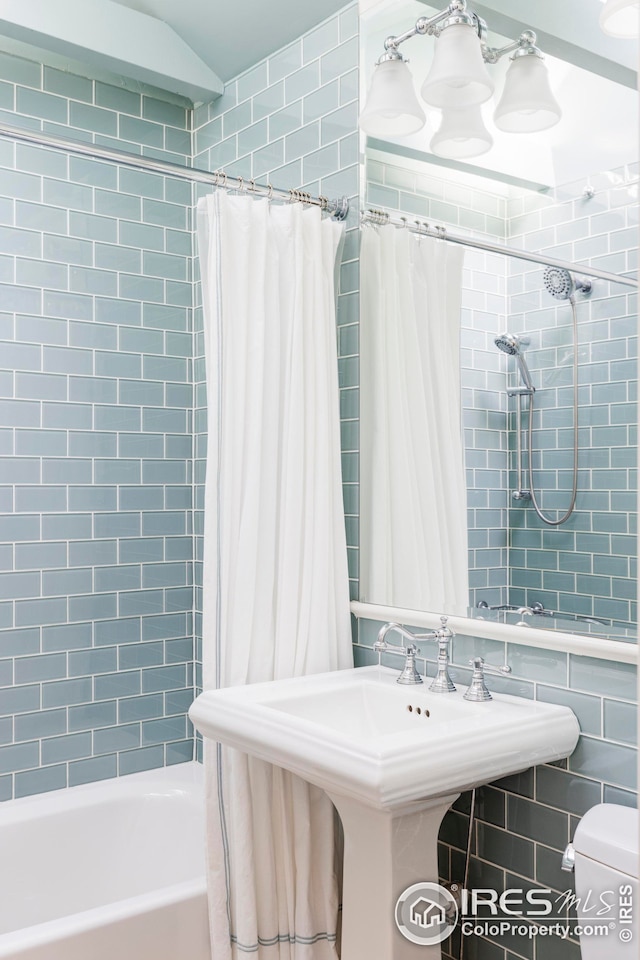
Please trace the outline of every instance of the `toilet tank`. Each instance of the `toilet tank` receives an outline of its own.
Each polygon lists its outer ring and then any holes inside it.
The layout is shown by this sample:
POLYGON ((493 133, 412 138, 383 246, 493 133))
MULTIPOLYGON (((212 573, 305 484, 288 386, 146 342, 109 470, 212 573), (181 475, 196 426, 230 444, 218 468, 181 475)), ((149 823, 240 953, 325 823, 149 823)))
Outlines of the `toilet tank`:
POLYGON ((638 900, 639 848, 638 810, 613 804, 600 804, 588 811, 579 823, 574 836, 576 896, 579 902, 577 908, 578 921, 582 928, 580 938, 581 960, 636 960, 640 954, 638 915, 640 908, 638 900))

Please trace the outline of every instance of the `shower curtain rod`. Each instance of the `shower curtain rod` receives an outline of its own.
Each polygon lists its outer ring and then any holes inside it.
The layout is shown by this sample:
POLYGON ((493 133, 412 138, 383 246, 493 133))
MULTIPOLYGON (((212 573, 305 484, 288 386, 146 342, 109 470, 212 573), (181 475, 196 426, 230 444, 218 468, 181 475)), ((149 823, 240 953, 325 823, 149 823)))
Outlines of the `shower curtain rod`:
POLYGON ((222 171, 212 172, 137 155, 111 148, 8 125, 0 123, 0 137, 95 159, 108 161, 132 168, 167 175, 184 180, 224 187, 229 187, 255 195, 266 196, 270 199, 300 202, 319 207, 338 221, 345 221, 349 211, 349 202, 347 197, 330 200, 322 196, 316 197, 297 189, 283 190, 268 184, 257 184, 252 180, 229 176, 222 171))
POLYGON ((402 217, 395 218, 386 212, 372 209, 363 212, 361 216, 362 222, 383 225, 391 225, 404 228, 415 234, 427 236, 478 249, 544 265, 559 267, 573 273, 584 274, 592 278, 597 278, 636 288, 638 287, 638 280, 631 277, 622 276, 587 265, 580 265, 540 254, 489 242, 475 240, 464 236, 450 233, 444 226, 432 226, 425 222, 402 217))

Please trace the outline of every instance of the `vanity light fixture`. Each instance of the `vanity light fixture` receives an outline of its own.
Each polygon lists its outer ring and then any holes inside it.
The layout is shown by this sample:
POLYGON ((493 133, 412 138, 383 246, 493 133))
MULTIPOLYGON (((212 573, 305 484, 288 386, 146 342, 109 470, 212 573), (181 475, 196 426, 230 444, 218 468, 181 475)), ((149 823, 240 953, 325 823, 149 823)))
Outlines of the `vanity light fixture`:
POLYGON ((512 56, 505 80, 504 91, 494 113, 494 124, 502 131, 512 133, 522 133, 542 131, 555 125, 561 119, 561 110, 551 90, 548 74, 541 52, 535 45, 536 37, 532 31, 521 34, 519 46, 512 56))
POLYGON ((640 34, 640 3, 636 0, 606 0, 599 19, 601 29, 607 34, 614 37, 630 39, 637 38, 640 34))
MULTIPOLYGON (((364 132, 373 136, 400 136, 416 132, 425 124, 427 118, 416 96, 407 62, 398 49, 401 44, 417 35, 436 37, 433 63, 421 90, 421 96, 426 103, 442 110, 442 122, 431 142, 432 153, 447 158, 470 158, 485 153, 494 143, 482 120, 480 105, 490 99, 494 91, 494 83, 487 69, 487 64, 496 64, 504 55, 512 54, 503 93, 494 115, 495 124, 501 130, 512 133, 531 133, 548 129, 560 120, 562 112, 552 93, 543 56, 536 44, 536 34, 527 30, 516 40, 500 48, 489 47, 486 41, 488 24, 467 8, 466 0, 452 0, 448 7, 431 18, 420 17, 413 28, 398 36, 390 36, 384 41, 385 52, 377 61, 366 102, 360 117, 360 126, 364 132)), ((619 4, 624 0, 608 0, 619 4)))
POLYGON ((382 56, 376 65, 366 104, 360 118, 360 125, 372 136, 396 135, 401 136, 416 132, 424 126, 426 117, 416 95, 411 74, 406 61, 399 51, 395 50, 382 56))
POLYGON ((487 101, 493 94, 495 85, 487 70, 479 41, 478 26, 473 15, 466 12, 457 12, 435 28, 437 38, 432 65, 421 89, 422 98, 430 105, 443 109, 448 107, 459 109, 478 105, 487 101))
POLYGON ((456 109, 445 108, 442 112, 442 120, 439 128, 432 138, 430 148, 435 155, 450 159, 464 159, 481 155, 489 151, 493 144, 493 138, 485 126, 480 105, 456 109))

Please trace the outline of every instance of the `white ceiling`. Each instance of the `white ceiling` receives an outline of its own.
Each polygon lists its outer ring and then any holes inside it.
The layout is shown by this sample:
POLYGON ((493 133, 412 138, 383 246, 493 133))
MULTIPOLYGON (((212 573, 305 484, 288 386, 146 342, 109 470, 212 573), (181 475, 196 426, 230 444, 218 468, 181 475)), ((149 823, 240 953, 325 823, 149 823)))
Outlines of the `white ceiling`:
POLYGON ((346 0, 241 0, 223 2, 219 0, 114 0, 122 5, 163 20, 174 30, 223 81, 227 81, 294 39, 345 6, 346 0))

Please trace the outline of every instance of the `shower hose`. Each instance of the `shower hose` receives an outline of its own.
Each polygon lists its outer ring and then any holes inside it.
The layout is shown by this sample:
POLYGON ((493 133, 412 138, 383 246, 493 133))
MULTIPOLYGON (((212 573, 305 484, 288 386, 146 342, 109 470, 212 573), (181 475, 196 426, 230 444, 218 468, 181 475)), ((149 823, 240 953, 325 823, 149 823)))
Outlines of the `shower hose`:
POLYGON ((571 500, 567 511, 557 519, 550 518, 542 510, 537 499, 534 486, 533 467, 533 430, 534 394, 530 393, 528 409, 528 465, 529 487, 532 504, 539 518, 546 524, 552 526, 559 526, 568 520, 574 510, 577 492, 578 456, 578 342, 577 311, 575 298, 572 294, 569 299, 572 308, 573 340, 573 470, 573 480, 571 500))

